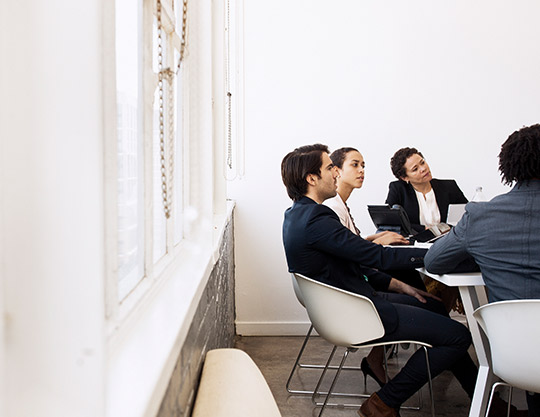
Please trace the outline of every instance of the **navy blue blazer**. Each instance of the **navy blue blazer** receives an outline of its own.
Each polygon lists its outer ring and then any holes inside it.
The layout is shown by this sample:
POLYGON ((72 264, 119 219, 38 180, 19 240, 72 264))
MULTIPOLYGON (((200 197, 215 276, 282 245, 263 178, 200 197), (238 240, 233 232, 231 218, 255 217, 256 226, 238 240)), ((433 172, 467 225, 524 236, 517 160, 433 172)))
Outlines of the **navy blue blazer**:
POLYGON ((307 197, 303 197, 285 212, 283 227, 283 241, 289 270, 342 289, 366 296, 374 302, 387 332, 393 331, 398 323, 397 313, 391 303, 379 295, 376 291, 387 291, 391 276, 375 270, 410 269, 423 266, 426 249, 414 248, 388 248, 365 240, 342 225, 336 213, 327 206, 319 204, 307 197))
MULTIPOLYGON (((402 206, 407 214, 414 230, 419 231, 425 230, 425 226, 420 224, 420 218, 418 201, 413 186, 399 179, 398 181, 390 182, 388 195, 385 202, 391 206, 395 204, 402 206)), ((464 204, 469 202, 454 180, 446 180, 432 179, 431 183, 440 213, 441 218, 441 222, 447 222, 448 208, 449 204, 464 204)))

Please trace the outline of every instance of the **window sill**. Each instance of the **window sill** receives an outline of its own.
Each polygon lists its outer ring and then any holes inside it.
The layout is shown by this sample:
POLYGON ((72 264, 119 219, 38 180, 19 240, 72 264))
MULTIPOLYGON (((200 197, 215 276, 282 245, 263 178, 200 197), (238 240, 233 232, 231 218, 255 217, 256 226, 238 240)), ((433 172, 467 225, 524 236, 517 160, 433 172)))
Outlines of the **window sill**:
POLYGON ((117 324, 110 323, 109 339, 107 343, 106 391, 107 417, 115 417, 120 415, 139 416, 155 416, 159 407, 200 299, 214 266, 218 259, 225 227, 232 218, 234 203, 228 201, 226 214, 214 216, 213 239, 212 247, 202 248, 198 246, 186 244, 181 247, 170 266, 165 270, 162 277, 149 288, 142 287, 144 295, 117 324))

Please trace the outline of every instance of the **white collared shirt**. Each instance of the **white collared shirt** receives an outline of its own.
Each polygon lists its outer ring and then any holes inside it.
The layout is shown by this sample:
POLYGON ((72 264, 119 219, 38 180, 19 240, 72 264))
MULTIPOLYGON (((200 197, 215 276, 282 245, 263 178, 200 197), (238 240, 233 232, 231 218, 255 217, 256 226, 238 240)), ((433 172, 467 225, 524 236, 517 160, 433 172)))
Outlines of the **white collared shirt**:
POLYGON ((440 214, 435 195, 433 189, 424 196, 423 193, 415 190, 419 206, 419 214, 420 224, 429 227, 439 224, 441 219, 440 214))

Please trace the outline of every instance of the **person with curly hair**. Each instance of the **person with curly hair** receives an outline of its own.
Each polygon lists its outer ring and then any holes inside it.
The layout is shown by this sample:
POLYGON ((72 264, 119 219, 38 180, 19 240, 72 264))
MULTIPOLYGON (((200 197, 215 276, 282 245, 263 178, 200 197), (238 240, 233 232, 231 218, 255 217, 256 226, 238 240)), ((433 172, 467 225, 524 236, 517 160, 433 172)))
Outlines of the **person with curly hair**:
POLYGON ((449 204, 463 204, 469 202, 454 180, 448 179, 434 179, 429 166, 422 153, 415 148, 405 147, 395 152, 390 163, 392 172, 398 180, 390 183, 386 203, 392 206, 396 204, 401 205, 409 217, 413 231, 420 232, 447 220, 449 204))
MULTIPOLYGON (((502 145, 499 155, 499 170, 504 184, 513 186, 509 192, 498 196, 487 202, 472 202, 467 204, 465 212, 458 224, 444 237, 435 242, 425 257, 425 265, 428 271, 438 274, 452 272, 456 265, 472 256, 480 268, 489 294, 489 302, 524 299, 540 299, 540 198, 540 123, 513 132, 502 145)), ((527 399, 530 417, 540 417, 540 394, 528 394, 527 399)))
MULTIPOLYGON (((420 232, 428 228, 447 221, 448 210, 450 204, 464 204, 468 201, 454 179, 436 179, 432 177, 431 170, 422 153, 414 147, 404 147, 395 152, 390 162, 392 172, 398 180, 390 183, 386 203, 392 206, 396 204, 402 206, 409 218, 414 233, 420 232)), ((463 313, 463 307, 458 289, 454 287, 449 287, 430 278, 425 278, 425 285, 429 292, 441 298, 448 311, 452 310, 463 313)))

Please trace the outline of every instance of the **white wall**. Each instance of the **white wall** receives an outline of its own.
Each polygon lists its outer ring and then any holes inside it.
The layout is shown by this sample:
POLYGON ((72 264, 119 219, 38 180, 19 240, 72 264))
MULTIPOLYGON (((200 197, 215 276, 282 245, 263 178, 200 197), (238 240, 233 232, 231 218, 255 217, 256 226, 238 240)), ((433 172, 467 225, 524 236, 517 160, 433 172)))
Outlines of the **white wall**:
POLYGON ((357 146, 367 161, 366 181, 363 189, 352 194, 350 206, 360 228, 365 234, 374 230, 366 210, 366 203, 384 203, 389 182, 393 180, 389 166, 389 158, 401 146, 416 146, 424 153, 436 178, 455 178, 466 195, 471 198, 477 185, 482 185, 488 198, 508 190, 501 185, 497 167, 497 156, 502 142, 515 130, 540 121, 540 56, 538 52, 540 3, 535 1, 426 1, 322 1, 276 0, 271 2, 245 1, 245 135, 246 173, 244 178, 229 184, 229 196, 237 201, 236 224, 237 323, 240 334, 276 334, 297 333, 305 315, 293 295, 281 241, 283 211, 291 204, 280 179, 280 163, 283 156, 297 146, 317 142, 327 143, 332 150, 342 146, 357 146))
POLYGON ((221 170, 213 169, 214 151, 222 137, 211 133, 219 128, 220 118, 213 119, 213 92, 222 86, 219 82, 212 83, 212 75, 218 78, 220 69, 213 61, 220 51, 212 52, 213 32, 223 33, 219 9, 209 0, 190 3, 188 24, 191 40, 188 44, 190 65, 189 84, 190 110, 184 119, 191 141, 185 151, 191 158, 186 172, 192 185, 187 203, 200 210, 189 237, 171 251, 150 276, 118 306, 113 294, 116 310, 106 317, 104 299, 114 285, 105 286, 105 257, 112 257, 105 244, 115 245, 114 230, 105 230, 105 180, 116 175, 104 169, 106 137, 104 119, 114 117, 114 89, 106 82, 114 65, 110 0, 91 0, 83 2, 31 0, 24 2, 0 2, 0 416, 19 417, 54 416, 59 417, 131 417, 156 415, 208 279, 219 257, 222 237, 232 209, 220 201, 223 196, 221 170))
POLYGON ((104 416, 103 254, 103 179, 101 51, 101 6, 99 2, 69 3, 62 0, 44 1, 36 0, 29 2, 0 2, 0 55, 2 60, 0 78, 0 181, 1 197, 0 214, 2 313, 4 362, 1 367, 0 415, 14 417, 47 416, 104 416))

